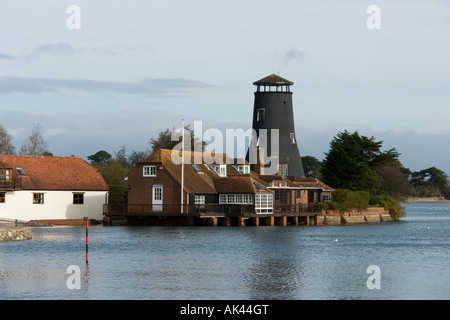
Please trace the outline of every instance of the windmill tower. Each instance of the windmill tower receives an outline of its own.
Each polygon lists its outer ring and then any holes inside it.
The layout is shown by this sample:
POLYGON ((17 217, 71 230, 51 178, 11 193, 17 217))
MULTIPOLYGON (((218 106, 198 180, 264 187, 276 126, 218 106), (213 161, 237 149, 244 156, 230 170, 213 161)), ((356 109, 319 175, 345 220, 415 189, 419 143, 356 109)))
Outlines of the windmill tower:
MULTIPOLYGON (((270 174, 278 174, 286 177, 295 178, 304 178, 305 176, 295 133, 293 109, 292 94, 290 87, 294 83, 275 74, 272 74, 253 83, 257 88, 255 93, 252 128, 255 130, 258 142, 256 144, 261 151, 260 137, 261 139, 261 129, 266 129, 267 134, 266 138, 267 144, 261 149, 265 156, 273 158, 275 155, 271 154, 272 129, 279 129, 279 150, 277 167, 271 170, 270 174)), ((266 171, 255 169, 263 175, 266 171)), ((258 168, 264 169, 264 166, 258 164, 258 168)))

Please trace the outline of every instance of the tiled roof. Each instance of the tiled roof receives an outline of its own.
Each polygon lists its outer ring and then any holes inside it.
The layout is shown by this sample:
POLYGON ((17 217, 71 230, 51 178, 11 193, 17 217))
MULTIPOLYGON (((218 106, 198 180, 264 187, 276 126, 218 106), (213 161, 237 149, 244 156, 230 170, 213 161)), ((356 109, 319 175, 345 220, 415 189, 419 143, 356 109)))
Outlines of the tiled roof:
POLYGON ((28 156, 0 155, 0 161, 12 168, 12 176, 21 179, 21 189, 30 190, 51 190, 100 191, 104 191, 109 190, 109 188, 99 173, 90 165, 86 161, 79 157, 64 157, 42 156, 28 156), (21 176, 16 168, 22 168, 25 174, 21 176))
POLYGON ((308 188, 315 188, 322 189, 325 191, 334 191, 334 189, 324 183, 316 178, 296 178, 294 181, 295 184, 301 187, 308 188))
POLYGON ((253 83, 255 85, 273 85, 271 86, 278 85, 293 85, 293 82, 281 77, 280 76, 275 74, 272 74, 268 76, 253 83))
MULTIPOLYGON (((232 164, 227 164, 227 177, 219 177, 211 168, 211 166, 205 163, 201 153, 193 152, 185 152, 184 179, 184 188, 186 192, 207 193, 223 192, 248 193, 262 192, 254 186, 255 178, 248 174, 241 174, 234 168, 232 164), (194 163, 200 171, 200 174, 193 165, 194 163), (195 160, 201 159, 201 163, 195 160)), ((177 164, 172 161, 172 155, 181 158, 181 152, 164 149, 161 149, 140 162, 144 164, 162 164, 167 171, 177 182, 181 184, 181 165, 177 164)), ((224 153, 213 153, 212 156, 222 159, 223 163, 239 163, 235 160, 224 153)), ((267 185, 264 182, 257 180, 264 185, 267 185)), ((264 192, 270 192, 270 190, 264 190, 264 192)))
MULTIPOLYGON (((186 192, 207 193, 248 193, 271 192, 269 188, 276 187, 281 183, 281 187, 290 188, 321 189, 325 191, 333 191, 333 189, 317 179, 313 178, 299 178, 292 180, 284 178, 280 175, 260 175, 254 172, 247 174, 241 174, 236 170, 232 164, 238 164, 237 160, 230 157, 224 153, 211 154, 225 163, 233 163, 227 165, 227 177, 219 177, 204 160, 203 153, 186 151, 184 159, 185 163, 184 170, 184 188, 186 192), (264 187, 261 191, 254 183, 259 183, 264 187), (195 169, 192 163, 197 163, 195 169)), ((176 181, 181 184, 181 165, 173 162, 172 155, 181 162, 181 152, 164 149, 161 149, 141 161, 142 164, 161 164, 176 181)))
POLYGON ((10 169, 13 168, 9 165, 1 161, 0 162, 0 169, 10 169))

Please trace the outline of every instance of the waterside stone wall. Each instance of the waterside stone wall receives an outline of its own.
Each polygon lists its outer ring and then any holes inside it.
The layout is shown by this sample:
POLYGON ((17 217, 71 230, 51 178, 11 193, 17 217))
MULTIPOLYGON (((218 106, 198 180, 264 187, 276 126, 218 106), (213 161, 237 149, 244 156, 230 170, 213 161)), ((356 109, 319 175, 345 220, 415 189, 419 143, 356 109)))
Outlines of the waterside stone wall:
POLYGON ((32 235, 31 228, 29 227, 9 227, 3 226, 1 227, 0 228, 0 242, 5 241, 10 241, 27 240, 32 239, 32 235))
POLYGON ((353 210, 342 214, 338 211, 332 210, 327 211, 324 215, 320 217, 319 224, 328 225, 354 224, 361 224, 375 222, 384 222, 393 221, 393 220, 388 211, 381 207, 373 207, 367 209, 363 211, 353 210))

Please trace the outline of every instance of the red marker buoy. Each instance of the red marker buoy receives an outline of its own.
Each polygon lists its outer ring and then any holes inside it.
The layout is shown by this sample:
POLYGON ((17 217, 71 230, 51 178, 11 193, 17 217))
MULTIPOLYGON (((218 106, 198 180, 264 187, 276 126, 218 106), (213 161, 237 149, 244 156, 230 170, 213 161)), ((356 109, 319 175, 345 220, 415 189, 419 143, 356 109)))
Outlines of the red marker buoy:
POLYGON ((84 219, 86 222, 86 264, 88 264, 88 230, 89 222, 88 217, 84 217, 84 219))

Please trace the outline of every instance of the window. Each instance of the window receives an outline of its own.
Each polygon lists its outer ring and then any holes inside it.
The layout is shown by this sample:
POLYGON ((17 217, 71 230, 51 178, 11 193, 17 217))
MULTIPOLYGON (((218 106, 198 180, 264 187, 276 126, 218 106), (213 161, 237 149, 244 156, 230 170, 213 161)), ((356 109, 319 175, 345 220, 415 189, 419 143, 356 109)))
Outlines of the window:
POLYGON ((257 122, 260 122, 265 121, 265 108, 258 108, 257 111, 257 122))
POLYGON ((162 201, 162 187, 154 187, 154 195, 153 200, 156 201, 162 201))
POLYGON ((243 204, 253 204, 253 195, 251 194, 244 194, 243 197, 243 204))
POLYGON ((203 172, 196 164, 192 164, 192 166, 196 171, 197 173, 202 174, 203 172))
POLYGON ((250 172, 250 166, 248 165, 237 165, 239 166, 235 167, 238 171, 239 173, 244 174, 249 174, 250 172))
POLYGON ((9 181, 10 179, 10 171, 5 169, 0 169, 0 182, 1 180, 5 181, 9 181))
POLYGON ((272 194, 255 194, 255 209, 256 213, 272 213, 273 211, 273 199, 272 194))
POLYGON ((73 204, 84 204, 84 193, 73 193, 73 204))
POLYGON ((33 204, 44 204, 44 194, 42 193, 33 193, 33 204))
POLYGON ((6 202, 5 199, 5 193, 0 193, 0 203, 5 203, 6 202))
POLYGON ((324 194, 323 199, 324 202, 330 202, 331 200, 331 194, 324 194))
POLYGON ((212 166, 212 167, 217 174, 222 177, 225 177, 226 175, 226 165, 216 165, 212 166))
POLYGON ((222 204, 253 204, 253 195, 251 194, 220 194, 219 197, 219 203, 222 204))
POLYGON ((146 177, 155 177, 156 175, 156 166, 144 166, 143 169, 143 176, 146 177))
POLYGON ((20 167, 15 168, 17 169, 18 173, 22 176, 26 175, 25 174, 24 170, 20 167))
POLYGON ((275 190, 275 200, 282 204, 290 204, 291 202, 291 191, 289 190, 275 190))
POLYGON ((265 190, 264 186, 257 182, 254 183, 256 187, 260 190, 265 190))
POLYGON ((278 164, 278 175, 280 175, 284 177, 287 177, 288 175, 288 164, 280 164, 282 163, 278 164))
POLYGON ((290 133, 290 139, 292 144, 295 144, 295 137, 294 133, 290 133))
POLYGON ((205 204, 205 196, 203 195, 195 195, 194 198, 194 204, 205 204))

